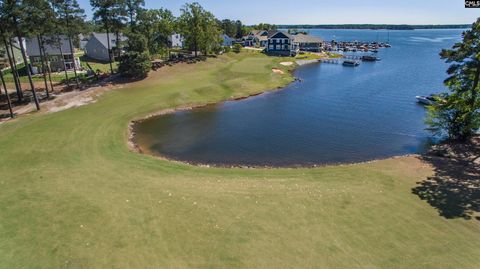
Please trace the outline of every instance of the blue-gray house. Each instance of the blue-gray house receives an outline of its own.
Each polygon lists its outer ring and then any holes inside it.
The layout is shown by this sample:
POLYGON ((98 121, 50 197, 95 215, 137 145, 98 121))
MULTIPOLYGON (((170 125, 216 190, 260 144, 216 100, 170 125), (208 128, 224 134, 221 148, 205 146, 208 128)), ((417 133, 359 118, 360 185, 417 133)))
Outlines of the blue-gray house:
MULTIPOLYGON (((109 61, 108 39, 106 33, 92 33, 91 36, 86 44, 84 49, 87 57, 100 61, 109 61)), ((111 52, 113 57, 118 57, 120 53, 117 49, 118 43, 127 41, 127 37, 120 33, 118 42, 115 34, 110 34, 110 46, 111 52)))
POLYGON ((274 31, 269 31, 267 40, 266 53, 273 55, 290 56, 295 56, 298 52, 298 46, 294 42, 294 37, 287 33, 282 31, 276 30, 272 30, 274 31))
POLYGON ((222 46, 229 46, 227 47, 233 46, 234 42, 235 44, 235 39, 232 38, 225 34, 221 34, 220 37, 222 41, 222 46))

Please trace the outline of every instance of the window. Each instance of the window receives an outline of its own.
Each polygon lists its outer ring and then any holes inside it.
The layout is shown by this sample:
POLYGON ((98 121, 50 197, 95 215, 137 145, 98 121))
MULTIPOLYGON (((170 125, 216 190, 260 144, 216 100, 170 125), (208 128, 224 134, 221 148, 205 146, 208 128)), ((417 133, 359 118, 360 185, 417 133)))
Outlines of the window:
POLYGON ((273 45, 269 45, 269 49, 272 50, 274 49, 274 46, 273 45))
POLYGON ((276 45, 276 49, 279 50, 281 50, 281 45, 276 45))

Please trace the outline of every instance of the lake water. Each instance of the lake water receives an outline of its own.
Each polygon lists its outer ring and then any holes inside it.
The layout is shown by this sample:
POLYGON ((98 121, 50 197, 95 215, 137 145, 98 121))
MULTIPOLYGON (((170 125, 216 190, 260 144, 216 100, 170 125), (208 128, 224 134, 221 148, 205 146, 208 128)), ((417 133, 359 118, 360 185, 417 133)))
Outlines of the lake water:
POLYGON ((429 136, 424 123, 425 109, 416 103, 415 95, 426 95, 444 90, 443 82, 447 65, 438 56, 441 49, 450 47, 461 38, 461 30, 374 31, 370 30, 310 30, 311 34, 330 40, 390 41, 392 48, 380 50, 378 54, 382 61, 373 63, 365 62, 355 68, 332 64, 313 64, 298 68, 294 74, 304 82, 296 82, 281 90, 234 102, 227 102, 199 109, 151 118, 136 126, 137 141, 148 152, 187 162, 223 165, 282 166, 308 165, 356 162, 420 152, 425 149, 429 136))

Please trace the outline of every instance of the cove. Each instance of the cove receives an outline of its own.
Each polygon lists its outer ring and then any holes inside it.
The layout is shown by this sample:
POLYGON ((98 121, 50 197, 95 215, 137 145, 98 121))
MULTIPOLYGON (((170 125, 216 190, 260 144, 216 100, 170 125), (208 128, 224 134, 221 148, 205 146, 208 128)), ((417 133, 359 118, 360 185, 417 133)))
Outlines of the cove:
MULTIPOLYGON (((441 49, 449 47, 460 38, 461 30, 425 30, 388 32, 388 37, 393 48, 380 50, 379 56, 383 61, 371 63, 365 62, 358 67, 352 68, 331 64, 313 64, 300 67, 293 73, 303 82, 295 82, 283 89, 238 101, 231 101, 186 111, 149 118, 135 125, 135 142, 144 152, 190 163, 226 166, 236 165, 245 166, 305 166, 359 162, 413 153, 422 153, 428 144, 430 135, 425 129, 425 109, 415 102, 415 95, 427 95, 445 90, 443 82, 447 65, 437 56, 441 49)), ((326 39, 349 40, 375 40, 380 35, 383 42, 387 35, 387 31, 343 30, 314 30, 310 32, 326 39)))

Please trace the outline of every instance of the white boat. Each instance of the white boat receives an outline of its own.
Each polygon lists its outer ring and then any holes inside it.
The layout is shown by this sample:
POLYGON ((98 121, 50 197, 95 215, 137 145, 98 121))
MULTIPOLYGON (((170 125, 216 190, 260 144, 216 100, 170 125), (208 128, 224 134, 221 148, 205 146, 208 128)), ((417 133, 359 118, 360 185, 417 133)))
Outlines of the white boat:
POLYGON ((416 99, 418 103, 425 105, 432 105, 436 104, 436 101, 434 97, 432 96, 416 96, 416 99))

